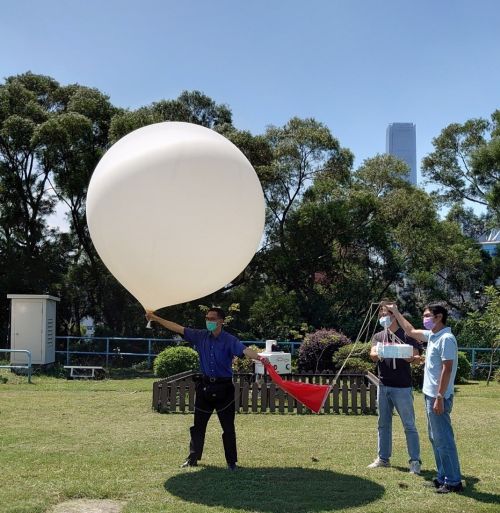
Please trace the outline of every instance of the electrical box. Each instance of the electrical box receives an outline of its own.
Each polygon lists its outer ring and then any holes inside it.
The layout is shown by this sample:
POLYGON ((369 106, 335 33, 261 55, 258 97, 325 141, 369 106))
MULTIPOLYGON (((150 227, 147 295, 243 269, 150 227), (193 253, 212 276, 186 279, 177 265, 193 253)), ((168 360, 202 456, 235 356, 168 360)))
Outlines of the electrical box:
MULTIPOLYGON (((11 299, 11 349, 31 350, 32 364, 44 365, 55 362, 56 303, 61 300, 55 296, 45 295, 8 294, 6 298, 11 299)), ((11 353, 11 364, 26 364, 26 355, 22 353, 11 353)))

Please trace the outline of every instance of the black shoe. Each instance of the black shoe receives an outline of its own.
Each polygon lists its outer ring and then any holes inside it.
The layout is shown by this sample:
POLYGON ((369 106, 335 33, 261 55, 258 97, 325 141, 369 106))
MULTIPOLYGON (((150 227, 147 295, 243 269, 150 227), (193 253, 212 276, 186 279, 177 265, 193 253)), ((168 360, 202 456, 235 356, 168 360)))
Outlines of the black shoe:
POLYGON ((180 468, 195 467, 197 466, 197 462, 189 459, 187 459, 180 467, 180 468))
POLYGON ((236 463, 231 463, 233 464, 228 464, 228 470, 232 471, 236 471, 238 469, 238 465, 237 467, 236 463))
POLYGON ((436 493, 442 494, 446 494, 452 492, 459 493, 457 492, 461 492, 465 489, 464 488, 461 482, 456 485, 454 485, 444 484, 437 489, 436 493))

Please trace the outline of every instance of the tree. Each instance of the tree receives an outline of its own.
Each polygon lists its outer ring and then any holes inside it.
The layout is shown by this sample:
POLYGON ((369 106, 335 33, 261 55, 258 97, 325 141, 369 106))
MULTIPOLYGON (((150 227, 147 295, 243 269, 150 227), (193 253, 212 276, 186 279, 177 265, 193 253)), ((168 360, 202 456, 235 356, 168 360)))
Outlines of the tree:
POLYGON ((406 164, 388 155, 380 155, 365 161, 348 180, 339 180, 326 173, 319 173, 288 216, 284 229, 285 252, 278 243, 267 247, 263 256, 266 290, 255 303, 265 305, 264 312, 274 303, 280 312, 289 303, 286 299, 293 295, 296 311, 287 310, 287 319, 295 318, 297 325, 340 328, 351 337, 356 336, 367 308, 387 295, 402 294, 406 308, 415 313, 430 299, 444 299, 462 313, 471 307, 470 297, 479 284, 484 282, 488 264, 475 243, 462 234, 455 223, 439 220, 435 203, 427 193, 409 184, 403 177, 408 173, 406 164))
MULTIPOLYGON (((89 237, 85 217, 85 201, 87 186, 94 168, 108 146, 108 132, 112 116, 118 111, 110 103, 107 97, 98 91, 77 84, 62 86, 52 78, 28 73, 7 78, 0 91, 0 286, 3 291, 23 293, 51 293, 62 296, 58 318, 62 326, 78 334, 81 316, 89 314, 97 318, 102 317, 102 313, 122 303, 112 291, 117 290, 122 297, 130 297, 115 281, 112 287, 108 282, 113 280, 96 254, 89 237), (62 234, 47 228, 46 219, 53 211, 57 200, 64 202, 70 211, 70 234, 62 234), (111 308, 102 307, 107 301, 111 308)), ((7 310, 6 297, 3 293, 0 299, 2 321, 6 321, 7 310)), ((125 309, 118 316, 124 319, 129 318, 125 309)))
POLYGON ((163 100, 153 103, 149 106, 142 107, 134 111, 124 111, 114 116, 110 129, 110 136, 111 142, 115 142, 132 131, 147 125, 167 121, 177 121, 193 123, 214 129, 223 125, 232 125, 232 115, 230 110, 226 105, 218 104, 213 100, 199 91, 183 91, 176 100, 163 100))
POLYGON ((49 110, 57 105, 57 101, 53 96, 58 84, 48 77, 36 76, 28 74, 7 79, 5 85, 0 86, 0 173, 2 201, 2 239, 7 244, 14 243, 27 258, 35 258, 39 255, 40 247, 46 228, 43 219, 53 211, 54 200, 46 195, 46 190, 51 168, 38 159, 39 146, 36 140, 38 129, 50 116, 49 110))
MULTIPOLYGON (((499 110, 492 117, 494 122, 475 120, 446 128, 435 141, 435 151, 427 157, 428 173, 441 183, 446 200, 454 203, 445 221, 439 219, 435 200, 403 179, 407 172, 405 163, 386 155, 375 155, 353 172, 353 154, 341 146, 326 126, 316 120, 293 118, 282 127, 271 127, 261 136, 233 127, 230 109, 197 91, 184 92, 176 99, 158 101, 134 111, 118 110, 101 91, 76 84, 63 86, 50 77, 27 73, 7 78, 0 88, 0 289, 6 292, 53 293, 61 296, 59 332, 79 334, 81 317, 92 315, 103 334, 131 336, 145 334, 142 307, 109 273, 94 250, 87 229, 85 215, 86 188, 97 162, 112 143, 133 130, 150 123, 172 120, 196 123, 221 133, 239 147, 255 168, 264 189, 268 207, 265 242, 245 271, 224 289, 198 301, 171 307, 166 315, 187 325, 199 322, 199 303, 228 306, 238 302, 240 310, 230 327, 243 338, 270 337, 298 339, 313 328, 335 327, 355 337, 369 304, 397 291, 405 301, 405 307, 415 314, 428 299, 442 299, 463 314, 475 306, 472 293, 495 281, 498 274, 498 260, 481 253, 471 237, 482 231, 482 221, 460 203, 465 197, 487 204, 490 220, 498 204, 498 167, 499 110), (56 200, 67 204, 70 223, 69 234, 47 228, 46 217, 53 212, 56 200)), ((6 326, 7 307, 4 293, 0 299, 0 326, 6 326)))
POLYGON ((492 286, 487 286, 485 291, 488 301, 483 315, 479 322, 481 327, 489 332, 490 345, 492 350, 490 356, 490 363, 487 384, 489 384, 493 371, 493 365, 494 357, 500 346, 500 291, 496 288, 492 286))
POLYGON ((494 215, 494 222, 500 223, 500 110, 496 110, 492 115, 493 124, 492 137, 487 143, 476 150, 472 155, 472 170, 475 176, 482 177, 483 181, 487 183, 488 189, 486 196, 486 200, 490 209, 494 215))
POLYGON ((462 204, 454 204, 450 209, 446 215, 447 220, 455 223, 460 226, 463 234, 477 241, 479 237, 487 231, 490 220, 486 215, 477 215, 472 208, 466 207, 462 204))
POLYGON ((60 102, 61 112, 56 116, 52 116, 38 128, 35 140, 39 148, 39 157, 51 171, 54 194, 68 207, 71 229, 78 245, 77 253, 83 250, 92 265, 96 265, 96 253, 92 246, 85 219, 85 202, 88 184, 94 169, 109 145, 108 132, 112 117, 118 111, 109 103, 109 98, 96 90, 76 85, 59 88, 58 95, 60 102))
MULTIPOLYGON (((0 85, 0 289, 5 292, 30 293, 50 292, 60 270, 60 256, 56 248, 56 234, 48 229, 44 219, 53 212, 55 201, 47 192, 51 168, 40 157, 40 145, 37 140, 39 128, 48 120, 59 107, 57 95, 58 83, 49 77, 27 73, 23 75, 7 78, 4 84, 0 85)), ((6 327, 7 300, 3 292, 0 298, 1 311, 0 324, 6 327)))
POLYGON ((446 204, 461 204, 466 200, 486 207, 490 216, 494 215, 498 218, 500 211, 499 203, 500 161, 499 122, 500 114, 497 110, 492 116, 493 123, 481 118, 469 120, 462 124, 454 123, 443 129, 440 135, 433 140, 434 151, 424 158, 422 169, 429 182, 437 184, 440 188, 438 192, 439 198, 446 204))
POLYGON ((255 299, 250 309, 248 321, 249 327, 258 339, 267 339, 288 340, 293 337, 292 333, 299 333, 301 326, 301 314, 295 291, 285 291, 276 285, 266 285, 262 291, 261 295, 255 299))
MULTIPOLYGON (((273 154, 273 161, 267 168, 262 170, 261 176, 269 214, 267 226, 269 240, 278 242, 282 250, 286 250, 285 226, 289 216, 300 200, 306 188, 317 174, 325 172, 339 160, 341 149, 339 143, 332 135, 327 127, 313 119, 306 119, 292 118, 285 126, 281 127, 270 126, 265 133, 273 154)), ((346 157, 348 153, 344 150, 342 157, 346 157)))

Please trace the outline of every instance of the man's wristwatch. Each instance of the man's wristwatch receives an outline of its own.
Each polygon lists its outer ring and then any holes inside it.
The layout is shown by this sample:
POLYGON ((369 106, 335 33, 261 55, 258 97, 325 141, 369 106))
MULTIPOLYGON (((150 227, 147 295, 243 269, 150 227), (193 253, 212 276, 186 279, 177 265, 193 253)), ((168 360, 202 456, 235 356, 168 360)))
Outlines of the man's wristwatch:
POLYGON ((443 399, 443 395, 440 393, 438 393, 436 397, 438 399, 443 399))

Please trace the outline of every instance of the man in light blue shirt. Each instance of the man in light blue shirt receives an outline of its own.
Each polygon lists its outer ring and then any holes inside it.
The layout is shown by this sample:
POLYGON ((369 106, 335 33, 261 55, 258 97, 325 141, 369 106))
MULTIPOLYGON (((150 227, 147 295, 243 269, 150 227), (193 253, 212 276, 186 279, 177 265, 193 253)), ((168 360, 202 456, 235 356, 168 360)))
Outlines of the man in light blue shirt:
POLYGON ((446 326, 448 312, 441 304, 430 304, 423 311, 423 323, 426 330, 417 330, 402 316, 395 305, 387 305, 388 309, 393 312, 400 325, 408 335, 418 340, 428 343, 425 362, 423 391, 428 424, 429 437, 434 451, 437 470, 437 477, 432 481, 438 493, 459 492, 463 490, 460 466, 450 415, 453 404, 454 383, 458 362, 458 351, 457 342, 449 327, 446 326))
POLYGON ((424 381, 422 390, 425 395, 431 397, 438 397, 442 396, 447 399, 454 394, 454 382, 456 374, 458 362, 457 349, 457 342, 449 327, 444 327, 436 332, 429 330, 422 331, 428 342, 425 366, 424 381), (451 370, 447 387, 443 393, 440 393, 440 382, 443 369, 443 362, 451 361, 451 370))

